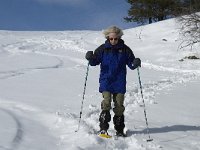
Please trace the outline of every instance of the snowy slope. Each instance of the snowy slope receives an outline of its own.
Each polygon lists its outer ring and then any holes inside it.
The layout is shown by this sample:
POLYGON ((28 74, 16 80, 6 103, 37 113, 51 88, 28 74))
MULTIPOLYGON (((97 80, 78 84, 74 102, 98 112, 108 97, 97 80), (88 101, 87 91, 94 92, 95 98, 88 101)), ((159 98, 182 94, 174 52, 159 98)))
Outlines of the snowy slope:
MULTIPOLYGON (((199 99, 200 95, 199 91, 200 85, 200 60, 190 60, 178 61, 191 54, 199 55, 198 51, 199 45, 192 51, 181 51, 177 49, 181 42, 178 36, 178 27, 173 19, 141 27, 125 30, 123 38, 125 42, 134 52, 134 54, 142 59, 142 65, 140 71, 147 114, 149 124, 150 134, 154 141, 147 143, 146 127, 138 81, 137 71, 128 70, 127 83, 127 90, 125 104, 126 109, 125 113, 126 129, 128 137, 124 139, 113 139, 104 140, 95 135, 98 130, 98 119, 100 111, 101 95, 98 91, 98 87, 99 67, 90 67, 87 84, 86 94, 81 124, 79 132, 75 133, 77 129, 83 91, 87 62, 84 58, 86 50, 93 50, 105 41, 101 31, 28 32, 0 31, 0 117, 1 121, 0 128, 0 150, 62 150, 67 149, 71 150, 92 149, 100 150, 104 149, 153 150, 157 150, 162 149, 169 150, 196 150, 200 149, 200 144, 199 140, 200 136, 200 104, 199 99)), ((114 134, 114 130, 112 122, 110 122, 109 134, 114 134)))

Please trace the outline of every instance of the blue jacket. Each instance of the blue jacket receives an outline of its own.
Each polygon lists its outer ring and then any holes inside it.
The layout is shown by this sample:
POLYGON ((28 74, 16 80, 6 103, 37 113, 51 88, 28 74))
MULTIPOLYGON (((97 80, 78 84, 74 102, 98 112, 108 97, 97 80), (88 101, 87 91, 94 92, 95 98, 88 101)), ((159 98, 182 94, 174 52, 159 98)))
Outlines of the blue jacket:
POLYGON ((113 93, 120 93, 124 94, 126 91, 126 73, 127 75, 126 64, 131 70, 135 69, 134 64, 133 66, 133 61, 135 57, 132 51, 128 46, 124 44, 124 41, 120 39, 117 45, 112 46, 109 41, 110 40, 106 40, 105 43, 100 46, 95 50, 93 59, 90 60, 89 63, 91 66, 95 66, 100 64, 100 73, 99 84, 100 82, 99 92, 107 91, 113 93))

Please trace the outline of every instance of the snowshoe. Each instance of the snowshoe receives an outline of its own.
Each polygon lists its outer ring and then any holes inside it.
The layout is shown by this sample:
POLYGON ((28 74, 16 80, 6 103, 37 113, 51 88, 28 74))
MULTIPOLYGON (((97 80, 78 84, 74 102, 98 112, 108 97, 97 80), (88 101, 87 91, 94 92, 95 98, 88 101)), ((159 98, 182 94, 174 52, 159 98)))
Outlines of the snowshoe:
POLYGON ((106 132, 108 131, 103 130, 102 129, 98 135, 99 136, 103 138, 110 138, 113 137, 106 132))

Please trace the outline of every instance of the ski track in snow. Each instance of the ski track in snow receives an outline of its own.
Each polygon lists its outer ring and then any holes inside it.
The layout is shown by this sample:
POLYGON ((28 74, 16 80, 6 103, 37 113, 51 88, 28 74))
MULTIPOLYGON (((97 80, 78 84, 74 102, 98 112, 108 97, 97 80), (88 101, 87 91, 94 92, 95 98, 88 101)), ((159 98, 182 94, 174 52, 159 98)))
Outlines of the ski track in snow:
MULTIPOLYGON (((137 139, 135 135, 127 130, 128 138, 120 138, 116 141, 114 138, 106 140, 100 138, 95 135, 98 131, 98 121, 100 110, 99 106, 93 105, 89 105, 89 111, 83 113, 81 123, 81 127, 78 133, 74 132, 78 123, 79 115, 71 113, 67 113, 63 112, 63 110, 56 112, 55 116, 58 118, 52 130, 60 130, 60 140, 59 147, 69 147, 68 143, 69 144, 74 143, 71 147, 73 149, 103 149, 124 149, 128 149, 143 150, 150 149, 152 150, 157 149, 161 149, 161 146, 153 142, 140 144, 137 139), (71 142, 70 137, 77 136, 76 141, 71 142), (86 147, 81 145, 86 140, 88 140, 88 144, 86 147), (64 129, 67 127, 69 129, 64 129)), ((79 40, 54 39, 50 39, 44 38, 43 40, 39 39, 29 39, 22 41, 6 45, 3 46, 5 50, 12 54, 27 53, 31 53, 53 57, 57 59, 57 63, 53 65, 12 70, 8 71, 0 71, 0 79, 6 79, 19 76, 34 70, 55 69, 62 67, 64 63, 63 59, 69 59, 74 62, 82 66, 86 67, 86 60, 70 57, 66 55, 56 54, 51 51, 59 48, 60 49, 65 49, 70 47, 70 50, 80 52, 82 53, 86 51, 84 48, 84 42, 80 42, 82 38, 80 36, 79 40), (41 47, 45 49, 41 51, 41 47)), ((148 83, 143 83, 144 97, 145 103, 150 104, 158 104, 154 101, 155 95, 158 91, 165 89, 172 89, 174 85, 181 83, 182 84, 190 81, 200 76, 200 70, 185 70, 167 67, 160 66, 149 63, 143 63, 142 66, 146 69, 152 69, 158 71, 171 73, 171 76, 155 82, 151 81, 148 83)), ((125 114, 130 120, 129 116, 138 112, 132 111, 136 107, 143 107, 140 91, 137 85, 132 85, 134 86, 129 87, 126 94, 126 99, 125 104, 126 110, 125 114)), ((15 114, 10 110, 4 108, 0 108, 0 110, 8 114, 16 123, 16 134, 13 139, 11 143, 9 148, 0 147, 9 150, 13 150, 19 146, 21 141, 23 138, 23 126, 15 114)), ((114 129, 110 122, 110 128, 109 132, 113 135, 114 133, 114 129)))
MULTIPOLYGON (((29 148, 30 145, 32 146, 31 149, 45 149, 47 143, 45 142, 49 142, 49 137, 53 136, 50 134, 52 126, 54 126, 57 119, 56 115, 55 115, 51 113, 44 112, 44 111, 22 103, 16 102, 8 102, 4 99, 0 99, 0 105, 1 103, 0 111, 5 113, 6 115, 10 117, 5 118, 6 120, 10 120, 14 122, 11 126, 7 127, 9 131, 7 131, 7 136, 11 139, 7 139, 7 143, 6 146, 2 145, 0 145, 0 149, 5 150, 14 150, 21 149, 25 150, 29 148), (38 136, 35 140, 33 134, 38 134, 33 132, 35 131, 33 130, 41 130, 41 135, 42 133, 43 137, 40 137, 40 135, 36 135, 38 136), (35 143, 37 145, 31 145, 31 144, 35 143), (47 122, 43 121, 45 120, 49 120, 47 122), (26 143, 29 142, 28 144, 26 143)), ((54 140, 56 144, 52 146, 53 150, 56 146, 57 142, 55 137, 53 137, 53 142, 54 140)))
MULTIPOLYGON (((169 90, 175 85, 180 83, 181 84, 187 83, 188 82, 199 77, 200 75, 200 70, 184 70, 172 68, 165 67, 151 64, 147 63, 143 63, 143 67, 147 69, 152 69, 157 71, 168 72, 172 74, 170 76, 158 81, 149 81, 149 83, 143 83, 142 87, 144 92, 144 100, 151 104, 155 104, 158 103, 154 101, 155 93, 161 90, 166 89, 164 90, 169 90)), ((134 87, 131 87, 131 90, 128 90, 126 94, 126 97, 129 97, 134 100, 132 102, 128 101, 129 105, 131 103, 141 103, 142 101, 138 85, 134 87)))
POLYGON ((36 50, 32 50, 32 46, 35 46, 35 44, 29 43, 29 40, 25 41, 27 42, 19 42, 11 44, 5 45, 3 46, 5 50, 15 55, 17 54, 24 53, 33 53, 41 55, 45 55, 50 57, 54 57, 57 61, 58 63, 54 65, 48 66, 41 66, 29 68, 19 69, 7 71, 0 71, 0 79, 5 79, 22 75, 28 72, 37 70, 54 69, 61 68, 64 64, 63 60, 60 58, 58 58, 62 56, 60 55, 54 55, 49 53, 41 52, 36 50), (28 48, 30 49, 27 49, 28 48))
POLYGON ((5 100, 3 101, 0 99, 1 100, 0 103, 1 104, 0 111, 5 113, 6 114, 14 121, 15 125, 11 131, 17 130, 13 133, 14 132, 8 133, 13 135, 10 135, 14 138, 10 139, 10 143, 6 147, 4 146, 0 146, 0 148, 2 148, 6 150, 18 150, 16 149, 20 148, 20 144, 23 142, 25 133, 26 132, 21 121, 21 120, 17 114, 20 112, 26 112, 35 111, 32 107, 17 103, 7 102, 5 100))
MULTIPOLYGON (((20 144, 23 139, 23 137, 24 133, 22 124, 18 118, 13 112, 9 110, 4 108, 0 108, 0 112, 1 111, 9 115, 14 121, 16 125, 16 131, 15 136, 14 134, 12 141, 11 139, 10 147, 6 148, 8 147, 2 147, 3 149, 8 150, 14 150, 18 149, 18 148, 20 144)), ((0 147, 1 149, 1 145, 0 147)))
POLYGON ((19 76, 32 71, 40 70, 51 69, 55 69, 59 68, 63 66, 63 61, 60 59, 58 59, 58 64, 56 64, 52 66, 45 66, 29 68, 20 69, 16 70, 8 71, 1 71, 0 74, 0 79, 7 79, 13 77, 19 76))

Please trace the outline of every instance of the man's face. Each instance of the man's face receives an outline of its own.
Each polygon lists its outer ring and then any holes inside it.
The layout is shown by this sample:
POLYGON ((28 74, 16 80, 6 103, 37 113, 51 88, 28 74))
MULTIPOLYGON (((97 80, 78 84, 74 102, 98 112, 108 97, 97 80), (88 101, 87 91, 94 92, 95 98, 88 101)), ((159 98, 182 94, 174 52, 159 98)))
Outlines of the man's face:
POLYGON ((112 45, 116 45, 118 42, 119 38, 116 33, 109 33, 109 38, 108 38, 111 44, 112 45))

